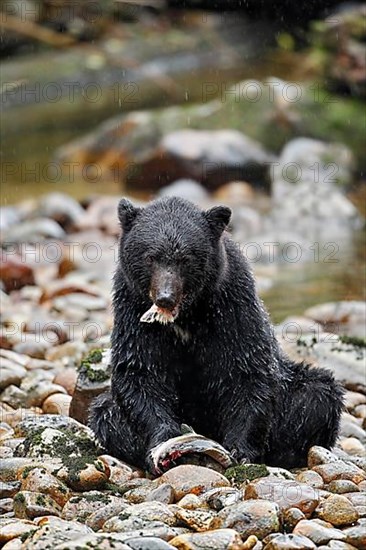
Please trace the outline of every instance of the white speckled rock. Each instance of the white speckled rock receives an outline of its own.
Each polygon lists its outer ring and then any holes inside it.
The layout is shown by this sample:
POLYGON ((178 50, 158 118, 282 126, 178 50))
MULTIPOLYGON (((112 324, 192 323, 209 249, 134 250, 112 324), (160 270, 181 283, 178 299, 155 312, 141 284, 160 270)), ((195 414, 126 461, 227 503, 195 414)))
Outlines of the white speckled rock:
POLYGON ((192 465, 180 465, 166 472, 159 478, 161 483, 167 483, 173 487, 176 500, 180 499, 185 495, 189 493, 199 494, 216 487, 225 487, 230 485, 228 479, 217 472, 208 468, 192 465))

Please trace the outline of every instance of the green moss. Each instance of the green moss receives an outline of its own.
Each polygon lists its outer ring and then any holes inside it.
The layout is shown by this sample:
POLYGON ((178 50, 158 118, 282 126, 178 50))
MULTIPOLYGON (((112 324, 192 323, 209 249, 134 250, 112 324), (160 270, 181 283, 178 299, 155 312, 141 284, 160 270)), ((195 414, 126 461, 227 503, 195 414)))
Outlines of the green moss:
POLYGON ((109 504, 111 501, 111 497, 110 499, 109 495, 103 494, 97 493, 99 494, 88 494, 84 493, 82 497, 80 498, 85 500, 88 502, 100 502, 104 504, 109 504))
POLYGON ((296 342, 297 346, 300 347, 308 348, 310 349, 314 347, 314 345, 318 343, 318 339, 315 337, 310 338, 312 339, 307 340, 302 338, 298 338, 296 342))
POLYGON ((258 478, 268 476, 270 472, 264 464, 245 464, 241 465, 235 466, 227 469, 224 475, 233 483, 239 485, 247 481, 251 481, 258 478))
POLYGON ((284 469, 282 472, 281 470, 281 477, 282 477, 287 480, 293 481, 293 475, 292 477, 291 473, 287 473, 284 469))
POLYGON ((91 351, 82 363, 93 363, 91 364, 99 363, 102 361, 103 355, 103 350, 101 349, 96 349, 91 351))
POLYGON ((356 347, 362 348, 366 348, 366 339, 359 337, 353 336, 342 335, 338 337, 340 338, 339 339, 343 344, 347 344, 352 345, 356 347))
POLYGON ((81 361, 79 368, 80 373, 84 373, 91 382, 104 382, 110 378, 110 368, 104 369, 96 369, 92 366, 101 362, 103 358, 102 349, 97 349, 91 351, 85 359, 81 361))
POLYGON ((15 496, 14 498, 14 502, 19 503, 25 503, 25 497, 23 493, 22 492, 18 492, 15 496))
POLYGON ((114 483, 108 482, 104 485, 104 489, 109 491, 112 493, 116 493, 120 496, 123 496, 130 488, 121 487, 114 483))
POLYGON ((36 533, 37 529, 30 529, 30 530, 20 535, 20 537, 19 537, 23 544, 35 531, 36 533))
POLYGON ((25 479, 27 478, 30 472, 31 471, 37 467, 35 466, 27 466, 23 469, 22 474, 22 478, 25 479))
POLYGON ((42 495, 37 495, 36 500, 36 504, 39 506, 45 506, 47 505, 46 498, 42 495))
MULTIPOLYGON (((96 462, 98 454, 98 450, 93 440, 90 439, 88 435, 76 431, 76 428, 70 427, 60 429, 60 436, 52 438, 52 444, 44 444, 42 437, 42 433, 47 428, 43 427, 33 429, 25 439, 23 445, 26 456, 29 451, 35 447, 39 447, 39 456, 41 457, 45 454, 55 458, 60 458, 62 463, 68 471, 70 482, 79 482, 80 478, 80 472, 86 468, 89 464, 94 464, 97 469, 102 472, 104 471, 104 464, 100 461, 96 462)), ((57 468, 53 473, 57 474, 57 468)))

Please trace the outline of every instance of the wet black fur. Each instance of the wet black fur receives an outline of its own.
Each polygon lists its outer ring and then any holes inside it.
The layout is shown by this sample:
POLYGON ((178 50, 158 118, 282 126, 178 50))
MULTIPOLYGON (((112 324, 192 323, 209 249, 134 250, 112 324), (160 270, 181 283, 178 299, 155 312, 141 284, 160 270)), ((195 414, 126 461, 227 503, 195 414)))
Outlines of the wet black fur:
POLYGON ((343 401, 343 391, 328 371, 294 363, 285 356, 279 347, 266 311, 257 295, 251 270, 238 247, 224 230, 230 218, 230 209, 217 207, 205 213, 187 201, 176 198, 167 198, 152 203, 143 209, 136 209, 127 201, 122 200, 118 211, 124 233, 120 241, 120 259, 114 281, 114 304, 115 322, 112 338, 112 376, 111 393, 102 395, 95 401, 90 418, 90 424, 104 447, 113 455, 139 466, 149 468, 148 452, 153 446, 181 433, 180 427, 183 422, 190 425, 198 432, 216 440, 241 459, 286 467, 304 465, 309 446, 320 445, 329 448, 335 443, 343 401), (149 290, 153 266, 169 266, 182 278, 184 297, 179 316, 173 325, 140 323, 140 317, 151 305, 149 290))

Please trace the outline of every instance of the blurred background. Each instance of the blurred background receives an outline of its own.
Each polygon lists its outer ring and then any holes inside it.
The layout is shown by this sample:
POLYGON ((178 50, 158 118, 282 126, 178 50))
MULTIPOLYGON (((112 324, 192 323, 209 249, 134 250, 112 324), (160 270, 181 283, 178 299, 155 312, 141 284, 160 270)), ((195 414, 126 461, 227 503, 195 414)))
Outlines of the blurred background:
MULTIPOLYGON (((5 549, 55 548, 241 548, 254 550, 284 548, 365 549, 366 423, 365 195, 366 4, 353 1, 325 0, 0 0, 1 114, 0 281, 0 547, 5 549), (226 471, 227 478, 197 464, 212 465, 220 450, 191 433, 162 463, 172 465, 189 448, 188 464, 153 481, 145 477, 145 472, 104 453, 86 425, 91 401, 110 387, 110 337, 113 321, 111 302, 112 277, 116 267, 118 235, 117 204, 123 195, 141 206, 153 198, 178 194, 204 208, 226 203, 232 210, 231 235, 253 268, 260 295, 270 313, 278 341, 292 359, 328 368, 347 390, 337 446, 331 452, 317 445, 310 450, 307 469, 289 471, 250 463, 226 471), (211 461, 198 459, 200 446, 207 449, 211 461)), ((148 393, 142 375, 138 377, 142 396, 148 393)), ((149 376, 156 377, 160 371, 147 365, 149 376)), ((165 396, 174 411, 178 401, 165 396)), ((174 383, 163 376, 167 392, 174 383)), ((127 392, 126 411, 130 410, 131 392, 127 392)), ((316 425, 310 411, 306 421, 316 425)), ((321 431, 331 422, 327 414, 321 431)), ((228 359, 222 352, 223 370, 228 359)))
POLYGON ((253 266, 260 293, 276 323, 302 315, 324 326, 342 324, 342 332, 361 337, 364 293, 365 139, 366 46, 366 5, 358 2, 316 1, 306 3, 254 1, 109 0, 104 2, 61 0, 9 0, 1 2, 1 127, 2 331, 2 346, 44 359, 55 344, 35 342, 35 337, 48 322, 54 327, 56 344, 79 339, 107 342, 112 320, 108 308, 118 226, 115 207, 122 194, 140 203, 169 193, 192 200, 204 208, 220 202, 233 208, 232 234, 253 266), (87 324, 97 323, 97 328, 84 329, 87 324), (70 324, 75 323, 73 337, 69 334, 70 324))

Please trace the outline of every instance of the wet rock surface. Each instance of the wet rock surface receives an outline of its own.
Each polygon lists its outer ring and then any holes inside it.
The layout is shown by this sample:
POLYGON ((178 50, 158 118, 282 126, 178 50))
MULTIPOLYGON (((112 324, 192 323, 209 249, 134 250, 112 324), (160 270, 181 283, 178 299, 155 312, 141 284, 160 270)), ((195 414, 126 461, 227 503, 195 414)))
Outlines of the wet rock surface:
MULTIPOLYGON (((224 475, 205 467, 186 464, 174 467, 155 480, 146 478, 144 473, 102 452, 89 429, 75 420, 64 415, 43 413, 36 417, 27 418, 12 429, 4 423, 0 426, 0 441, 4 447, 14 441, 15 457, 4 458, 0 463, 2 480, 0 534, 0 544, 11 543, 13 548, 112 548, 165 549, 172 548, 194 550, 203 548, 241 550, 261 549, 274 550, 311 550, 317 547, 344 550, 363 549, 365 542, 365 471, 351 461, 362 458, 362 454, 347 453, 341 446, 331 451, 316 446, 309 451, 309 467, 294 472, 258 465, 231 467, 224 475)), ((363 393, 347 392, 347 407, 351 412, 364 401, 363 393)))
POLYGON ((319 503, 320 498, 318 492, 310 485, 299 483, 295 481, 284 480, 269 476, 251 482, 245 489, 245 499, 269 499, 277 503, 281 510, 285 511, 291 508, 297 508, 301 510, 305 516, 310 517, 319 503))
POLYGON ((110 385, 109 350, 102 352, 99 350, 93 350, 81 363, 77 380, 70 405, 70 416, 84 424, 87 424, 88 418, 88 413, 92 400, 102 393, 108 390, 110 385))
MULTIPOLYGON (((196 464, 180 464, 153 480, 142 471, 109 455, 101 448, 86 424, 91 399, 109 386, 110 333, 113 321, 110 309, 110 277, 115 265, 116 237, 118 230, 115 198, 99 197, 82 206, 78 202, 51 195, 29 209, 32 214, 9 218, 5 235, 16 243, 33 247, 37 238, 44 248, 51 243, 60 252, 57 261, 46 262, 42 258, 27 270, 18 269, 10 273, 16 283, 9 285, 9 265, 1 272, 2 288, 0 348, 1 379, 0 384, 0 544, 10 549, 107 548, 161 550, 172 548, 191 550, 206 548, 229 550, 309 550, 316 547, 349 550, 365 548, 366 488, 366 390, 362 377, 365 346, 361 336, 365 312, 363 304, 355 301, 324 304, 308 309, 302 317, 293 318, 304 334, 292 347, 293 355, 329 367, 347 387, 340 437, 333 451, 314 446, 309 452, 307 468, 291 471, 260 464, 245 464, 232 467, 223 473, 196 464), (314 325, 319 338, 313 341, 314 325), (331 345, 324 335, 332 335, 331 345), (93 253, 101 257, 95 263, 93 253)), ((254 190, 245 181, 236 181, 219 188, 216 195, 241 208, 249 208, 255 198, 254 190)), ((211 201, 208 191, 196 182, 189 182, 199 201, 211 201)), ((175 155, 188 156, 190 143, 186 142, 169 146, 175 155)), ((227 146, 223 142, 223 148, 210 153, 218 159, 227 146)), ((348 173, 348 158, 345 151, 344 174, 348 173)), ((22 246, 17 253, 22 264, 22 246)), ((234 146, 232 155, 239 154, 234 146)))

